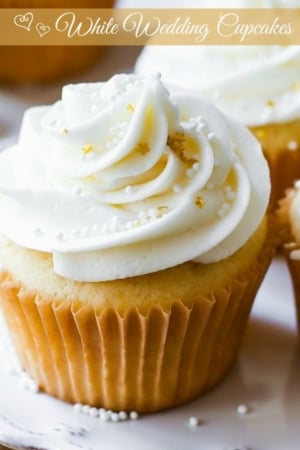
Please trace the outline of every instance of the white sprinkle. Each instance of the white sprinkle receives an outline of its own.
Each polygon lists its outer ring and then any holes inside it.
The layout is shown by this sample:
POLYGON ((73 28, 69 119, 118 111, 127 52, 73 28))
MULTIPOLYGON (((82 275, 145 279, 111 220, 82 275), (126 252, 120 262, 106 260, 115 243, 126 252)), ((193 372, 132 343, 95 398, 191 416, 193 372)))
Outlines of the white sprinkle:
POLYGON ((119 422, 120 418, 119 419, 119 414, 116 412, 112 412, 110 416, 112 422, 119 422))
POLYGON ((104 410, 101 410, 99 416, 99 417, 102 422, 106 422, 109 421, 110 417, 110 413, 109 415, 108 411, 104 410))
POLYGON ((199 170, 200 166, 199 162, 195 162, 192 167, 195 172, 199 170))
POLYGON ((294 151, 297 150, 299 146, 297 141, 293 140, 292 140, 288 142, 287 146, 288 150, 294 151))
POLYGON ((300 189, 300 180, 296 180, 294 183, 294 187, 297 189, 300 189))
POLYGON ((109 227, 109 231, 113 233, 117 231, 118 231, 119 227, 120 226, 116 223, 111 223, 109 227))
POLYGON ((197 417, 193 416, 192 415, 189 419, 189 426, 193 428, 197 427, 199 425, 199 421, 197 417))
POLYGON ((148 216, 151 218, 156 218, 158 215, 158 210, 155 208, 151 208, 148 212, 148 216))
POLYGON ((240 415, 246 415, 249 411, 249 407, 245 404, 241 404, 239 405, 238 405, 237 409, 237 413, 240 415))
POLYGON ((131 411, 129 415, 130 419, 133 420, 137 420, 138 418, 139 417, 137 412, 135 411, 131 411))
POLYGON ((90 406, 88 405, 84 405, 83 404, 82 409, 83 414, 89 414, 90 410, 90 406))
POLYGON ((192 178, 194 175, 194 170, 191 168, 190 168, 186 170, 186 174, 188 178, 192 178))
POLYGON ((196 131, 198 132, 202 132, 204 129, 206 125, 204 124, 206 123, 201 122, 197 124, 196 131))
POLYGON ((80 187, 79 186, 75 186, 73 190, 73 192, 74 194, 79 196, 80 194, 81 196, 82 191, 80 187))
POLYGON ((139 210, 138 216, 141 221, 146 220, 146 219, 148 216, 146 212, 142 210, 140 212, 139 210))
POLYGON ((88 414, 93 417, 98 417, 98 409, 95 407, 91 407, 88 414))
POLYGON ((210 142, 216 138, 216 137, 215 133, 211 132, 212 133, 209 133, 207 137, 210 142))
POLYGON ((73 408, 76 413, 81 413, 82 411, 82 404, 78 403, 74 404, 73 408))
POLYGON ((125 225, 125 228, 128 230, 132 229, 134 226, 134 221, 127 221, 125 225))
POLYGON ((133 192, 133 187, 131 186, 127 186, 125 189, 126 194, 132 194, 133 192))
POLYGON ((127 420, 128 416, 128 414, 124 411, 120 411, 119 414, 119 418, 122 422, 123 421, 127 420))
POLYGON ((173 191, 176 193, 182 192, 181 191, 182 189, 180 185, 179 184, 175 184, 173 187, 173 191))

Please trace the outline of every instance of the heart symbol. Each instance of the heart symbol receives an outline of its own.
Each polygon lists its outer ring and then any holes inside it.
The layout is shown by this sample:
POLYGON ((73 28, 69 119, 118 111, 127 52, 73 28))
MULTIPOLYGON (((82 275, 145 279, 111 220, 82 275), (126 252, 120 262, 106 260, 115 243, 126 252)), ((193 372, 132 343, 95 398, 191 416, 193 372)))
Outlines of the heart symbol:
POLYGON ((51 27, 42 23, 38 23, 36 26, 36 29, 39 34, 40 37, 42 37, 48 33, 49 33, 51 28, 49 28, 51 27))
POLYGON ((33 19, 33 14, 30 12, 27 13, 23 15, 16 15, 14 18, 14 22, 16 26, 26 29, 28 31, 30 31, 31 26, 33 19))

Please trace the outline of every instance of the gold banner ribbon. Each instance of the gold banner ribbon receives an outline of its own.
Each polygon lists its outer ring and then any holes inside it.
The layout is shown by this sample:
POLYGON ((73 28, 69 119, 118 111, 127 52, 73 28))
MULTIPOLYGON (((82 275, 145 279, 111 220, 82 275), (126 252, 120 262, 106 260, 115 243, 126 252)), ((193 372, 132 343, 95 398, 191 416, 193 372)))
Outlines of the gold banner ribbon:
POLYGON ((165 9, 65 9, 39 8, 23 9, 15 8, 0 8, 0 45, 103 45, 107 46, 124 45, 277 45, 300 45, 300 8, 294 9, 165 9))

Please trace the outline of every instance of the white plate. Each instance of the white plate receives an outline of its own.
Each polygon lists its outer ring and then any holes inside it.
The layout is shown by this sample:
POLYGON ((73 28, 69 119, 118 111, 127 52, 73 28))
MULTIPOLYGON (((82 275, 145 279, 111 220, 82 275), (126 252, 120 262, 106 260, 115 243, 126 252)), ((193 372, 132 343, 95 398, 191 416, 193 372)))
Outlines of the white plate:
MULTIPOLYGON (((20 377, 7 371, 4 362, 0 367, 0 442, 9 446, 25 449, 34 448, 53 450, 234 450, 300 450, 300 429, 299 425, 300 391, 299 360, 293 299, 290 281, 284 261, 280 258, 275 258, 256 299, 238 361, 226 379, 216 388, 202 397, 181 407, 158 414, 143 416, 135 421, 130 420, 123 422, 103 422, 99 419, 75 411, 73 407, 40 393, 37 394, 25 389, 20 382, 20 377), (238 414, 237 409, 238 405, 246 405, 249 410, 245 415, 238 414), (196 428, 189 425, 189 418, 193 416, 199 419, 199 424, 196 428)), ((8 347, 3 345, 0 361, 8 360, 8 347)))

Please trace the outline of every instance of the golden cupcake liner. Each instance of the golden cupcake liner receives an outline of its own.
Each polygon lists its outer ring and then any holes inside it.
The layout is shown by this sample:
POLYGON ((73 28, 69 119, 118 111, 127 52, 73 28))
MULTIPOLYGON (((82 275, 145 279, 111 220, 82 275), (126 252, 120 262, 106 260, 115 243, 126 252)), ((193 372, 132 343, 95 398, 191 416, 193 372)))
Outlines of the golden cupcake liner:
POLYGON ((79 302, 59 301, 41 296, 35 292, 30 292, 19 283, 13 281, 9 274, 3 273, 0 277, 0 291, 1 305, 8 324, 15 347, 25 370, 37 381, 41 390, 68 402, 87 404, 114 410, 136 410, 140 412, 151 412, 179 405, 208 390, 219 382, 232 365, 237 355, 254 298, 270 262, 274 246, 266 245, 258 259, 243 273, 224 288, 213 290, 209 297, 196 297, 192 305, 186 306, 184 302, 174 301, 168 311, 159 306, 159 298, 145 316, 134 305, 123 315, 109 307, 101 311, 79 302))
POLYGON ((295 243, 291 242, 283 245, 283 251, 287 264, 289 271, 293 289, 295 306, 297 318, 298 331, 299 339, 300 337, 300 259, 293 259, 290 254, 294 251, 300 251, 300 246, 295 243))
POLYGON ((291 187, 296 179, 300 178, 300 119, 291 122, 279 124, 270 124, 263 126, 250 128, 253 133, 261 143, 264 155, 268 162, 270 170, 271 184, 271 192, 270 205, 276 208, 278 202, 285 194, 286 189, 291 187))
POLYGON ((300 178, 300 149, 296 151, 291 151, 287 149, 284 149, 277 153, 277 158, 271 159, 267 153, 265 155, 268 161, 270 169, 271 183, 271 195, 270 204, 275 207, 277 206, 277 202, 284 196, 286 190, 294 184, 294 181, 300 178))

